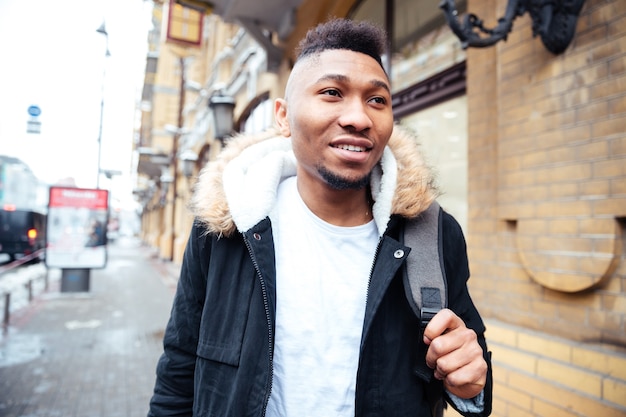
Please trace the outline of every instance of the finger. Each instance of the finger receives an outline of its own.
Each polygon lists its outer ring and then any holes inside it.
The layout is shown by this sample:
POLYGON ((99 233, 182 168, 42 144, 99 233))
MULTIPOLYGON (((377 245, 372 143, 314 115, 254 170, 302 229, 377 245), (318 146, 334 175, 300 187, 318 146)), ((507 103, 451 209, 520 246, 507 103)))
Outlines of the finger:
POLYGON ((433 357, 439 354, 433 364, 436 374, 442 378, 470 364, 475 361, 484 361, 482 347, 478 344, 476 334, 470 329, 466 329, 462 331, 455 331, 455 334, 450 333, 437 338, 434 343, 434 347, 431 343, 433 357), (438 346, 442 343, 443 347, 438 346))
POLYGON ((445 381, 445 383, 451 387, 459 387, 468 384, 474 384, 484 382, 486 375, 487 366, 484 358, 480 357, 468 362, 462 366, 449 372, 445 371, 440 373, 445 381))
POLYGON ((474 331, 463 326, 455 328, 440 336, 435 337, 430 343, 426 355, 426 362, 429 367, 433 369, 439 368, 440 373, 446 374, 463 365, 476 356, 482 356, 482 350, 477 342, 477 337, 474 331))
POLYGON ((426 344, 430 344, 432 340, 450 330, 456 329, 461 326, 465 326, 464 321, 449 309, 442 309, 433 317, 425 328, 423 337, 426 344))
POLYGON ((487 365, 483 357, 480 358, 448 374, 443 378, 444 386, 448 391, 462 398, 472 398, 479 394, 483 389, 486 383, 487 365))

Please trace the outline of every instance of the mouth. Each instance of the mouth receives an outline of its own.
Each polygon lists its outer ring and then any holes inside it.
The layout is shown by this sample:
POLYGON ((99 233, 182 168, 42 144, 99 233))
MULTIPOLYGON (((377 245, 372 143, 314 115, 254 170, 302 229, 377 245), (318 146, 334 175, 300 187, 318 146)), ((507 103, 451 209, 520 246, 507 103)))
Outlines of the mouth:
POLYGON ((352 145, 348 144, 339 144, 332 146, 335 148, 353 152, 365 152, 369 150, 368 148, 361 146, 352 145))

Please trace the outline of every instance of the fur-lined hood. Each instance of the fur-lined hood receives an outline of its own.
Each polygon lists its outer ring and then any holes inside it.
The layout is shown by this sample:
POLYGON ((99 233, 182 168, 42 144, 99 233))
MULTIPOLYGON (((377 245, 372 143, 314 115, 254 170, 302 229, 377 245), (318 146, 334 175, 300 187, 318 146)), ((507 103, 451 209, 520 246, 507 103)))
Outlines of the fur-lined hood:
MULTIPOLYGON (((296 175, 296 161, 292 151, 290 140, 273 131, 260 135, 250 136, 240 135, 230 139, 226 147, 215 161, 210 161, 201 172, 196 185, 190 207, 197 220, 204 224, 208 232, 230 237, 237 229, 241 232, 247 230, 269 215, 273 207, 278 185, 283 178, 296 175)), ((427 208, 438 195, 433 174, 425 162, 415 137, 404 128, 396 125, 380 162, 372 173, 371 184, 374 203, 373 214, 380 234, 384 233, 391 214, 414 218, 427 208)))

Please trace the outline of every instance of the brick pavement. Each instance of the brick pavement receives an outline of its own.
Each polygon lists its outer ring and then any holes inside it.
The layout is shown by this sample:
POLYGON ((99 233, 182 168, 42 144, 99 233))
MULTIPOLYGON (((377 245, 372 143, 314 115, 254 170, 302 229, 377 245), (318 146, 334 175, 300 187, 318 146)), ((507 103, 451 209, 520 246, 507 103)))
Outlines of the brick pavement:
POLYGON ((133 417, 146 415, 154 381, 155 366, 162 349, 162 337, 172 301, 178 269, 175 265, 158 260, 136 240, 123 239, 110 246, 108 262, 105 269, 91 271, 90 291, 79 293, 59 293, 59 278, 52 280, 48 292, 38 295, 32 303, 12 316, 11 326, 6 335, 0 337, 0 417, 133 417))

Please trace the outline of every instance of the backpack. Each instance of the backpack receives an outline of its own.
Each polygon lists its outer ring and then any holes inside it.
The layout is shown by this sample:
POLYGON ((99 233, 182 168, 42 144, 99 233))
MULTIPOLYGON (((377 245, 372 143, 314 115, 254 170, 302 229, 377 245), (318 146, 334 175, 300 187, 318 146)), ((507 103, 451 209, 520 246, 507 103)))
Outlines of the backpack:
MULTIPOLYGON (((412 248, 406 260, 406 272, 403 277, 406 297, 415 315, 419 318, 422 332, 436 313, 447 306, 447 284, 443 262, 443 243, 440 234, 442 218, 441 214, 442 210, 435 200, 425 211, 418 216, 406 221, 404 235, 404 244, 412 248)), ((431 408, 432 416, 437 417, 442 416, 445 405, 442 393, 442 387, 439 381, 434 380, 432 369, 428 368, 425 361, 426 345, 421 342, 416 361, 414 373, 426 383, 426 395, 431 408)))
POLYGON ((447 307, 447 293, 445 272, 443 262, 442 241, 439 235, 441 224, 441 208, 435 200, 428 208, 418 216, 406 221, 403 244, 412 248, 406 261, 405 289, 409 303, 414 312, 420 319, 423 330, 435 314, 440 310, 447 307))

